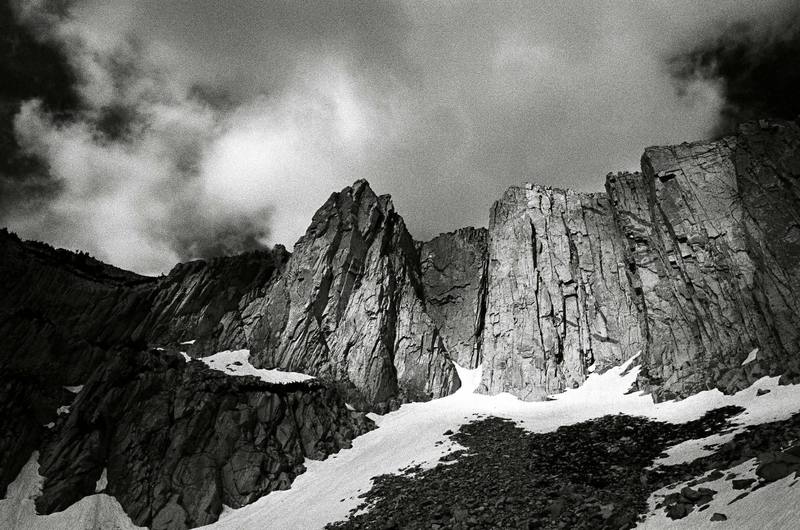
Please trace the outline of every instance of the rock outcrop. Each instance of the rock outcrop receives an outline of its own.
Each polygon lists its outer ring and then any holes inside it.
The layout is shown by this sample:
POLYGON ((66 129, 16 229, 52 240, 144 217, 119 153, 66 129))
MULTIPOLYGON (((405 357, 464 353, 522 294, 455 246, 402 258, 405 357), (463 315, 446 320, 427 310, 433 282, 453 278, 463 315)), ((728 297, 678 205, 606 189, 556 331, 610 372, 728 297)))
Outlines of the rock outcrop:
POLYGON ((439 329, 451 357, 464 367, 475 368, 481 363, 487 282, 488 250, 488 231, 482 228, 467 227, 451 233, 446 233, 419 245, 422 277, 428 314, 439 329))
POLYGON ((389 196, 376 196, 365 181, 360 181, 331 197, 316 213, 307 232, 296 244, 285 271, 263 298, 254 302, 244 313, 256 317, 251 347, 256 364, 303 372, 337 381, 353 404, 383 411, 404 400, 424 400, 449 394, 458 386, 458 380, 437 328, 427 313, 417 251, 401 217, 396 213, 389 196))
POLYGON ((800 349, 800 130, 796 122, 762 122, 742 125, 739 135, 715 141, 647 149, 642 160, 643 174, 610 175, 607 185, 619 226, 628 241, 627 261, 634 272, 634 281, 643 294, 648 335, 647 346, 644 350, 642 387, 652 389, 658 397, 684 396, 716 386, 731 392, 747 386, 762 375, 796 371, 800 349), (742 366, 749 353, 757 349, 756 361, 742 366))
POLYGON ((67 416, 60 419, 46 440, 40 456, 40 472, 45 478, 43 493, 36 501, 39 514, 60 511, 86 495, 92 494, 105 473, 105 492, 115 496, 135 523, 153 528, 189 528, 214 522, 224 506, 241 507, 274 490, 287 489, 297 474, 304 472, 304 458, 319 459, 350 445, 350 440, 371 428, 372 423, 360 414, 350 411, 335 390, 315 380, 290 384, 268 384, 254 377, 230 377, 197 361, 186 362, 180 355, 156 351, 148 352, 122 351, 95 373, 79 393, 67 416))
POLYGON ((577 386, 586 378, 590 365, 599 368, 615 364, 636 354, 643 346, 641 303, 628 281, 624 261, 625 241, 615 227, 608 198, 600 194, 581 194, 571 191, 529 185, 524 188, 510 188, 491 210, 486 320, 483 339, 484 387, 488 393, 510 392, 524 399, 543 399, 549 394, 577 386))

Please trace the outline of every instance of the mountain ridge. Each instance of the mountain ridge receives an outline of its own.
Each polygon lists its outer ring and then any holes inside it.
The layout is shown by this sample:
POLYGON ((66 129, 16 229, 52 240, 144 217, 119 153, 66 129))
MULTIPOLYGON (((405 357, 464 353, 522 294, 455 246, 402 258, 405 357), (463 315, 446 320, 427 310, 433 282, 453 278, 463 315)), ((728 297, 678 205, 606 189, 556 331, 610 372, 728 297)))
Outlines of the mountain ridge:
MULTIPOLYGON (((176 265, 167 276, 147 278, 104 264, 88 256, 21 240, 4 229, 0 235, 0 365, 5 377, 0 393, 4 423, 12 427, 0 440, 0 489, 8 486, 34 449, 44 446, 46 511, 65 506, 69 471, 52 453, 63 445, 94 464, 108 453, 87 442, 93 436, 112 436, 125 415, 108 408, 109 430, 59 417, 55 409, 71 402, 70 388, 100 378, 98 388, 115 387, 112 367, 131 362, 128 373, 148 372, 155 365, 166 373, 152 376, 155 389, 163 378, 191 387, 208 380, 207 372, 188 367, 177 352, 200 358, 224 350, 248 349, 254 367, 301 372, 315 376, 325 391, 297 390, 329 421, 320 428, 313 414, 292 424, 298 433, 314 432, 314 439, 338 438, 319 455, 311 446, 290 450, 294 462, 335 452, 368 427, 359 412, 343 413, 341 402, 361 411, 388 412, 409 401, 424 401, 449 395, 461 386, 453 362, 467 368, 484 367, 479 392, 536 400, 581 385, 589 375, 641 355, 638 387, 660 400, 686 397, 711 387, 733 394, 765 375, 781 375, 784 382, 800 381, 800 262, 800 128, 796 122, 765 120, 741 125, 739 134, 712 141, 645 149, 641 173, 608 174, 605 193, 584 193, 530 184, 509 188, 490 210, 488 228, 466 227, 423 242, 414 241, 388 195, 377 195, 363 179, 328 197, 290 253, 284 248, 176 265)), ((137 524, 179 528, 214 521, 227 497, 240 504, 289 485, 299 468, 280 480, 253 463, 255 477, 243 496, 220 484, 208 494, 181 500, 158 496, 158 506, 145 506, 126 484, 121 466, 108 480, 137 524)), ((272 441, 283 418, 258 399, 240 397, 245 417, 271 418, 258 436, 272 441)), ((241 396, 240 387, 222 378, 219 393, 241 396)), ((200 407, 186 411, 194 425, 208 410, 200 407)), ((264 454, 283 471, 294 469, 278 457, 264 454)), ((219 466, 236 456, 221 445, 219 466)), ((241 425, 236 432, 248 440, 256 431, 241 425)), ((167 392, 156 402, 160 407, 176 398, 167 392)), ((132 385, 120 402, 143 391, 132 385)), ((161 478, 145 485, 161 492, 161 478)), ((172 426, 179 418, 152 418, 172 426)), ((91 464, 92 481, 102 467, 91 464)), ((142 444, 135 433, 126 444, 142 444)), ((180 435, 189 444, 196 434, 180 435)))

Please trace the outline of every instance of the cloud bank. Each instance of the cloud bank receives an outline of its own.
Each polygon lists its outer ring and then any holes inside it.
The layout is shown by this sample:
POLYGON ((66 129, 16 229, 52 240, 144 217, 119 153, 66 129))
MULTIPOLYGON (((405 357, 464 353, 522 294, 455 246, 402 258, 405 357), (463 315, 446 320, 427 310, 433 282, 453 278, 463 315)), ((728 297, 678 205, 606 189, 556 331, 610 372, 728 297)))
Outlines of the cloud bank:
POLYGON ((792 2, 773 0, 757 4, 732 0, 699 6, 690 1, 664 2, 351 3, 168 1, 75 2, 58 14, 33 1, 15 5, 19 23, 64 53, 82 104, 68 120, 58 119, 42 98, 21 98, 13 121, 18 148, 44 162, 57 192, 34 204, 20 200, 0 218, 20 235, 87 251, 114 264, 148 273, 167 271, 176 261, 232 253, 278 243, 290 245, 303 233, 313 213, 330 193, 363 177, 380 193, 390 193, 414 236, 421 239, 466 225, 485 225, 490 204, 507 186, 527 181, 588 191, 600 190, 607 171, 636 168, 644 146, 698 139, 729 128, 733 120, 759 112, 790 113, 789 107, 763 107, 762 85, 753 85, 772 59, 797 76, 796 47, 777 55, 768 43, 792 44, 796 35, 778 23, 799 12, 792 2), (735 48, 746 42, 749 74, 737 75, 735 48), (749 28, 746 41, 733 37, 740 27, 749 28))

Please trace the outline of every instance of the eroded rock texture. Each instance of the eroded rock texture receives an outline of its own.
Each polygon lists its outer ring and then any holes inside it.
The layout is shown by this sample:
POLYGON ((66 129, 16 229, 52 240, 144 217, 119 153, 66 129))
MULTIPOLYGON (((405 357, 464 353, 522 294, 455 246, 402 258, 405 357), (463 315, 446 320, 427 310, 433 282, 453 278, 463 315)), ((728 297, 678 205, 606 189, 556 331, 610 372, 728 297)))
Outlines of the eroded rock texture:
POLYGON ((548 394, 577 386, 584 380, 591 365, 601 368, 635 355, 642 347, 642 325, 638 298, 627 279, 624 261, 625 241, 615 227, 608 198, 601 194, 581 194, 571 191, 529 185, 524 188, 512 188, 492 207, 489 230, 488 294, 486 304, 486 324, 483 337, 484 387, 489 393, 510 392, 524 399, 543 399, 548 394))
POLYGON ((216 521, 223 505, 241 507, 276 489, 287 489, 297 474, 304 472, 304 458, 319 459, 350 445, 350 440, 371 428, 371 422, 358 413, 349 411, 336 391, 316 381, 282 385, 267 384, 253 377, 230 377, 194 361, 186 363, 181 356, 157 351, 149 352, 120 352, 101 369, 96 371, 79 394, 66 419, 61 419, 49 436, 40 455, 40 473, 46 478, 42 494, 36 501, 39 514, 62 510, 81 498, 92 493, 105 468, 107 481, 106 492, 116 497, 135 523, 153 528, 191 528, 216 521))
POLYGON ((377 196, 363 180, 330 196, 290 255, 284 248, 179 265, 167 276, 151 279, 111 267, 86 256, 20 240, 6 231, 0 232, 0 372, 0 490, 5 489, 35 448, 44 447, 42 469, 48 480, 40 508, 56 510, 89 491, 104 465, 109 468, 109 488, 136 519, 164 527, 200 524, 214 519, 222 502, 238 506, 287 483, 302 456, 327 454, 359 431, 341 406, 342 399, 363 410, 387 411, 408 400, 424 400, 451 394, 460 384, 452 361, 471 367, 483 364, 483 391, 536 399, 580 384, 592 369, 600 370, 642 352, 642 387, 662 399, 716 387, 733 392, 765 374, 782 374, 787 381, 800 381, 800 129, 796 123, 763 121, 742 126, 740 134, 715 141, 649 148, 642 159, 643 173, 608 175, 607 193, 585 194, 531 185, 512 188, 492 207, 488 230, 467 228, 422 243, 414 242, 388 196, 377 196), (141 354, 148 346, 187 350, 194 357, 226 349, 250 348, 256 367, 289 369, 317 375, 318 383, 278 390, 251 380, 235 382, 167 354, 141 354), (56 408, 72 401, 64 386, 87 385, 68 420, 58 420, 56 408), (150 447, 168 451, 161 461, 150 447), (756 348, 755 361, 741 365, 756 348), (136 400, 150 405, 133 411, 136 400), (43 425, 60 421, 55 432, 43 425))
POLYGON ((644 295, 649 347, 645 348, 643 385, 654 389, 660 397, 683 396, 718 385, 728 391, 737 390, 766 373, 782 373, 798 363, 800 324, 800 151, 800 130, 795 122, 762 122, 743 125, 738 135, 716 141, 648 148, 642 158, 643 174, 611 175, 607 184, 619 225, 628 242, 628 260, 644 295), (758 347, 757 361, 741 367, 743 360, 758 347))
POLYGON ((487 282, 488 250, 488 230, 481 228, 467 227, 451 233, 446 233, 420 245, 421 268, 428 314, 433 319, 441 333, 452 358, 464 367, 475 368, 481 363, 487 282))
POLYGON ((400 216, 396 213, 389 197, 376 195, 364 180, 332 196, 316 213, 306 234, 297 242, 285 272, 263 298, 253 303, 245 312, 245 317, 257 315, 252 346, 255 362, 263 366, 294 370, 333 379, 341 384, 351 402, 358 406, 384 410, 403 400, 424 400, 449 394, 458 386, 458 380, 438 330, 426 310, 417 249, 400 216))

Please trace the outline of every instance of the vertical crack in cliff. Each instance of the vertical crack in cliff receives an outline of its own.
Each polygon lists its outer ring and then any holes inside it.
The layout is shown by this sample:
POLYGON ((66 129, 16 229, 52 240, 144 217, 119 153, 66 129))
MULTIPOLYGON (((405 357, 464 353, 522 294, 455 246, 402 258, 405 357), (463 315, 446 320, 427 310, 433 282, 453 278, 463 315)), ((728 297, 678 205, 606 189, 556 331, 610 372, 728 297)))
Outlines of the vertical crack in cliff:
POLYGON ((488 232, 484 249, 477 299, 477 304, 476 319, 474 329, 474 348, 472 357, 470 363, 470 368, 474 369, 480 366, 483 361, 483 339, 488 301, 488 283, 489 269, 488 232))
POLYGON ((528 221, 530 229, 530 240, 534 279, 534 297, 536 316, 536 325, 542 352, 543 360, 543 368, 546 370, 547 351, 545 347, 544 335, 542 329, 542 317, 541 312, 539 291, 540 281, 540 276, 538 268, 539 260, 539 246, 538 237, 535 225, 532 219, 528 215, 528 221))

